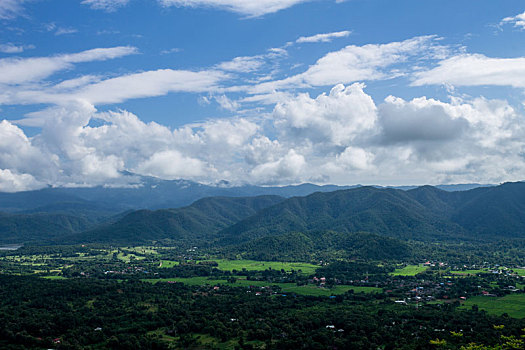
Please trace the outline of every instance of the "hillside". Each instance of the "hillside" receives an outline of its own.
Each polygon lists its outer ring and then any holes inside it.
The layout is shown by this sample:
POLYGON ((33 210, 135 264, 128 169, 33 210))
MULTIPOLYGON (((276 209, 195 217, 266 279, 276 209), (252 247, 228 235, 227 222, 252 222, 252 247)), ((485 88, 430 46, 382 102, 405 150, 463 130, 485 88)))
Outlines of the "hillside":
POLYGON ((324 257, 350 259, 370 259, 374 260, 385 259, 400 259, 410 257, 412 253, 409 245, 397 239, 362 232, 352 233, 342 233, 331 231, 312 231, 305 233, 294 232, 260 238, 228 248, 228 250, 245 258, 254 260, 305 261, 311 260, 313 256, 322 259, 324 257))
POLYGON ((257 197, 215 197, 201 199, 187 207, 172 209, 166 209, 153 211, 147 210, 134 211, 126 215, 112 224, 104 225, 93 230, 61 238, 61 241, 70 243, 85 242, 107 242, 127 244, 135 244, 147 241, 167 239, 182 241, 197 242, 213 238, 215 233, 230 225, 254 214, 260 210, 280 202, 283 198, 276 196, 261 196, 257 197))
POLYGON ((315 193, 309 196, 292 198, 263 210, 255 215, 235 224, 219 233, 222 237, 221 244, 234 244, 293 231, 304 232, 315 230, 331 230, 339 232, 354 232, 363 231, 403 239, 410 239, 428 241, 478 239, 521 238, 525 237, 525 183, 507 183, 499 186, 480 188, 459 192, 448 192, 429 186, 406 191, 365 187, 328 193, 315 193))
POLYGON ((329 193, 317 193, 304 197, 291 198, 265 210, 224 230, 219 235, 223 237, 222 244, 237 243, 266 236, 276 235, 292 231, 332 230, 339 232, 357 232, 362 231, 405 239, 427 240, 444 239, 448 238, 455 234, 459 235, 463 234, 462 229, 457 225, 444 219, 424 206, 404 191, 392 189, 379 189, 371 187, 360 188, 329 193))
MULTIPOLYGON (((317 192, 304 197, 294 197, 287 199, 276 196, 242 197, 214 197, 201 199, 186 207, 170 209, 129 211, 117 216, 108 206, 85 199, 70 202, 54 203, 45 200, 45 196, 34 203, 35 208, 25 210, 25 214, 4 214, 0 241, 19 243, 38 240, 65 243, 92 242, 105 242, 131 244, 164 239, 220 246, 231 246, 269 237, 298 232, 305 234, 308 239, 298 235, 298 241, 285 244, 300 244, 299 251, 317 246, 310 233, 331 231, 345 234, 362 232, 404 240, 413 240, 429 242, 475 240, 488 240, 525 237, 525 183, 508 183, 494 187, 481 187, 466 191, 449 192, 430 186, 424 186, 406 191, 389 188, 364 187, 328 192, 317 192)), ((269 246, 278 244, 271 241, 260 241, 269 246)), ((15 205, 17 201, 10 200, 3 205, 15 205)), ((74 197, 58 196, 72 201, 74 197)), ((307 184, 304 189, 312 190, 307 184)))
POLYGON ((49 239, 86 230, 94 226, 87 219, 75 216, 60 214, 14 214, 0 213, 0 243, 4 244, 41 241, 42 238, 49 239))

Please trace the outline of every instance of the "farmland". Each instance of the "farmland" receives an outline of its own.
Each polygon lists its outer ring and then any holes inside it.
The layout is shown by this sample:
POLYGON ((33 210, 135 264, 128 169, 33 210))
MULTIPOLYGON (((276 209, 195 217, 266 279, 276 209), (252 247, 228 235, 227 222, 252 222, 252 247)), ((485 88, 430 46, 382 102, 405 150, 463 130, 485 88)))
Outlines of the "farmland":
POLYGON ((427 270, 429 266, 417 265, 408 265, 404 267, 396 269, 392 274, 392 275, 397 276, 414 276, 427 270))
POLYGON ((506 313, 511 317, 518 318, 525 318, 525 294, 512 294, 502 297, 495 297, 479 296, 473 297, 464 302, 460 308, 461 309, 471 309, 475 304, 480 309, 487 311, 487 313, 499 316, 506 313))

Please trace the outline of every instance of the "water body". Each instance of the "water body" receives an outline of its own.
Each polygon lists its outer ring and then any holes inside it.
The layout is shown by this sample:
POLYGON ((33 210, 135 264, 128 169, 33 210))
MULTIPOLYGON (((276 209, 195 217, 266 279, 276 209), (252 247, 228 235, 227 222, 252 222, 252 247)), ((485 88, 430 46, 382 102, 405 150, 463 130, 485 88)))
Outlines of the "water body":
POLYGON ((13 251, 18 249, 23 246, 22 245, 16 244, 12 244, 10 245, 6 245, 0 246, 0 251, 13 251))

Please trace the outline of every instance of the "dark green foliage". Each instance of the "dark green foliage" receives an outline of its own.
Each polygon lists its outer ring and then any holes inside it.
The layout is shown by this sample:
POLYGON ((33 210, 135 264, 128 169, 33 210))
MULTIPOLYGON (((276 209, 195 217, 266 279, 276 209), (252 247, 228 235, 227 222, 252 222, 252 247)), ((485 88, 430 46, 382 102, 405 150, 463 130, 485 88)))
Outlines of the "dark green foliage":
POLYGON ((412 251, 409 245, 396 239, 362 232, 354 233, 343 233, 331 231, 311 231, 306 233, 289 233, 261 238, 229 248, 232 251, 248 259, 261 260, 290 261, 305 261, 322 259, 328 257, 333 258, 366 259, 377 260, 404 259, 412 256, 412 251))
POLYGON ((404 239, 426 241, 447 241, 512 238, 525 238, 525 183, 509 183, 495 187, 480 188, 462 192, 447 192, 428 186, 406 191, 368 187, 325 193, 317 193, 304 197, 291 198, 264 210, 222 231, 219 235, 224 237, 221 242, 225 244, 247 241, 261 237, 275 235, 293 231, 306 232, 314 230, 331 230, 339 232, 351 232, 364 231, 404 239))
POLYGON ((507 183, 500 186, 492 188, 481 188, 467 192, 464 200, 457 206, 457 211, 452 215, 451 219, 464 227, 473 233, 485 236, 516 237, 525 237, 525 183, 507 183))
POLYGON ((183 241, 199 242, 213 238, 215 233, 228 226, 251 215, 255 214, 258 210, 282 201, 282 197, 274 196, 261 196, 259 197, 215 197, 202 199, 187 207, 175 209, 169 209, 153 211, 143 210, 129 213, 116 222, 82 234, 61 238, 61 242, 111 242, 125 244, 135 244, 152 240, 169 239, 183 241))
POLYGON ((63 214, 48 214, 44 213, 38 214, 12 214, 0 213, 0 243, 17 243, 35 241, 40 241, 43 239, 51 239, 55 237, 85 230, 94 225, 86 219, 81 217, 63 214))
MULTIPOLYGON (((218 291, 211 287, 188 287, 181 284, 159 283, 155 285, 136 281, 111 281, 83 279, 52 281, 33 278, 0 275, 0 348, 5 349, 49 348, 66 349, 167 349, 200 349, 213 347, 200 344, 199 335, 203 335, 217 343, 231 341, 230 349, 237 344, 246 348, 253 341, 275 349, 429 349, 429 341, 438 338, 446 340, 448 349, 455 349, 472 342, 494 345, 498 344, 502 335, 519 337, 525 321, 506 317, 495 317, 478 310, 457 312, 451 304, 440 306, 427 306, 418 308, 394 305, 384 294, 363 294, 350 292, 335 298, 267 295, 257 296, 243 288, 234 288, 223 285, 218 291), (453 332, 463 334, 459 339, 453 332)), ((345 266, 336 266, 335 275, 345 271, 345 266)), ((367 270, 372 266, 353 267, 367 270)), ((332 273, 328 268, 323 273, 332 273)))
MULTIPOLYGON (((495 187, 486 187, 460 192, 448 192, 429 186, 425 186, 407 191, 366 187, 330 192, 318 192, 305 197, 295 197, 285 200, 276 196, 246 197, 214 197, 200 200, 185 208, 152 211, 146 210, 131 212, 121 216, 111 217, 85 203, 64 205, 46 203, 39 195, 39 204, 54 208, 56 217, 49 217, 43 213, 16 217, 5 215, 4 225, 0 227, 0 243, 20 243, 38 238, 44 241, 57 236, 56 243, 101 242, 131 244, 168 239, 190 244, 225 246, 246 243, 253 240, 296 232, 301 232, 313 239, 309 232, 324 232, 328 230, 345 234, 359 232, 366 232, 403 240, 433 242, 487 241, 514 238, 525 238, 525 183, 508 183, 495 187), (78 232, 101 220, 106 220, 105 224, 87 232, 78 232), (24 223, 30 222, 35 231, 29 233, 24 223)), ((311 244, 300 236, 292 250, 303 255, 311 244)), ((280 245, 278 241, 267 240, 258 243, 269 247, 280 245)), ((13 205, 19 202, 2 193, 0 197, 8 198, 13 205)), ((344 236, 338 237, 338 244, 342 244, 344 236)), ((367 250, 381 249, 381 244, 367 250)), ((92 195, 97 191, 93 190, 85 192, 92 195)))
POLYGON ((354 232, 363 231, 400 238, 425 240, 451 237, 463 231, 459 226, 442 219, 411 197, 407 192, 391 189, 378 189, 371 187, 362 188, 328 193, 316 193, 306 197, 291 198, 279 204, 261 211, 257 214, 226 229, 220 234, 224 236, 224 243, 240 242, 268 235, 275 235, 292 231, 331 230, 341 232, 354 232))

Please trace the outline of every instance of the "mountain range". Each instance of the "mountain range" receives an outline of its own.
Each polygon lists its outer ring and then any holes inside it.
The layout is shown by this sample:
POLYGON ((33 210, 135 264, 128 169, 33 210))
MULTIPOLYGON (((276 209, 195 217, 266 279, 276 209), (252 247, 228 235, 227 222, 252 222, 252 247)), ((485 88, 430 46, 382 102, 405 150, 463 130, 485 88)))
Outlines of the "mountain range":
POLYGON ((341 189, 335 186, 306 185, 282 187, 215 187, 180 181, 160 182, 156 186, 149 183, 149 189, 53 189, 0 195, 0 239, 0 243, 72 243, 93 242, 123 244, 134 244, 163 240, 218 246, 240 246, 250 244, 275 245, 275 237, 294 243, 291 234, 303 234, 295 242, 318 247, 320 243, 329 239, 325 232, 341 235, 367 234, 402 241, 412 240, 428 242, 473 240, 491 240, 505 238, 525 238, 525 183, 520 182, 488 187, 478 187, 464 191, 448 191, 429 186, 407 189, 383 188, 364 186, 341 189), (211 192, 220 192, 228 195, 201 198, 186 206, 154 210, 163 203, 184 203, 211 192), (251 196, 256 192, 267 192, 263 195, 251 196), (133 210, 142 205, 149 209, 133 210), (180 195, 176 198, 169 197, 175 193, 180 195))

